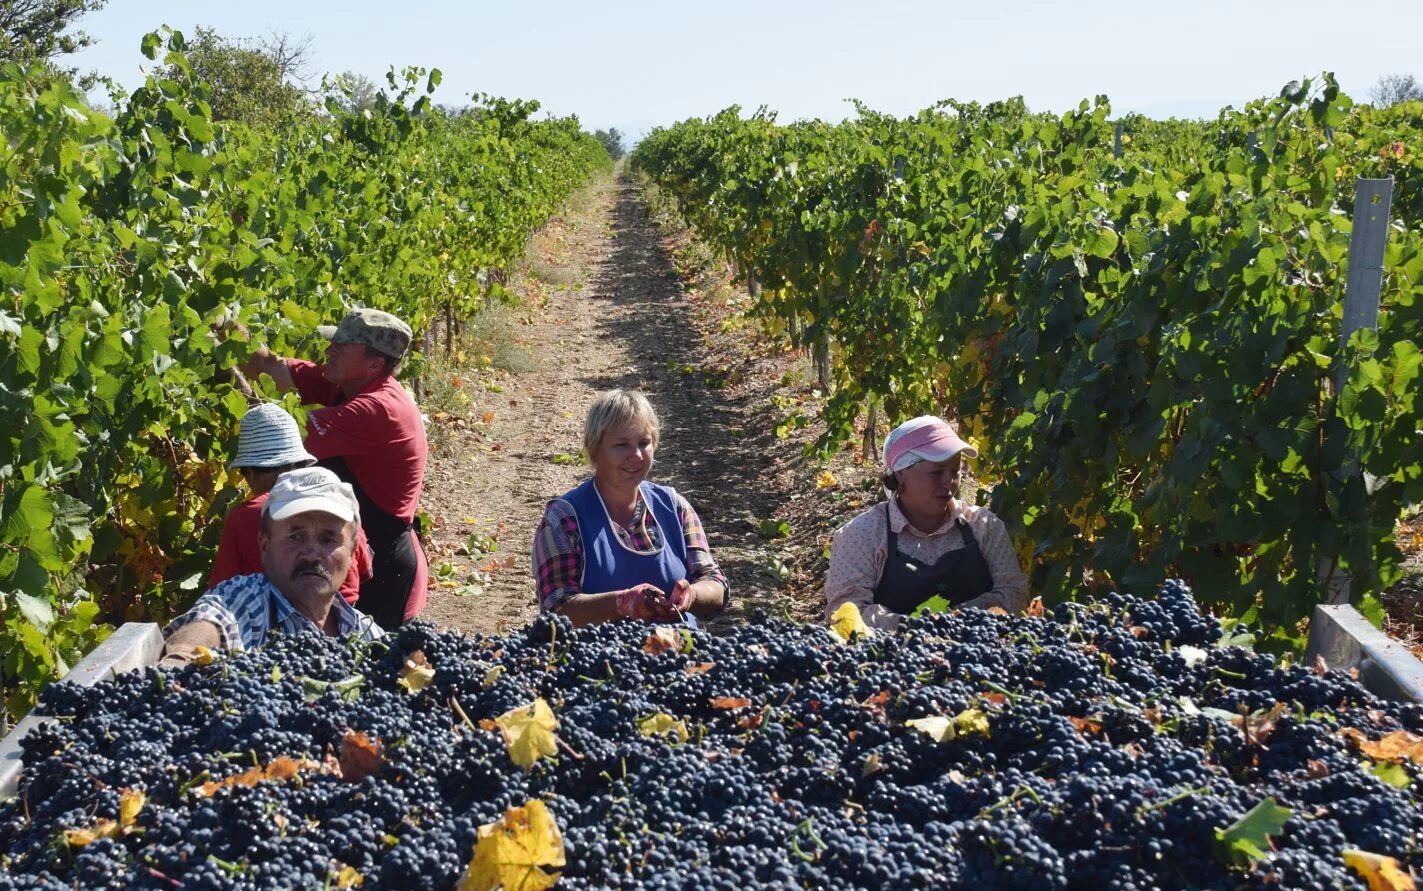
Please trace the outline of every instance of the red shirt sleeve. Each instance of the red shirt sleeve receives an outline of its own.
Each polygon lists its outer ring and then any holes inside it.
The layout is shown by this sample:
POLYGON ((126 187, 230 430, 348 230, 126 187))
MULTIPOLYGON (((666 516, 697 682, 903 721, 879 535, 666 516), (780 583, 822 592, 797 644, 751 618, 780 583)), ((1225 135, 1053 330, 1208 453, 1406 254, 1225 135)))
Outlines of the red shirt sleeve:
POLYGON ((323 366, 306 360, 296 359, 287 359, 286 363, 299 396, 304 404, 332 405, 341 398, 341 389, 326 379, 323 374, 323 366))
POLYGON ((209 587, 234 576, 254 573, 263 571, 260 549, 259 536, 261 508, 266 498, 264 494, 247 500, 230 511, 225 520, 218 550, 209 580, 209 587))

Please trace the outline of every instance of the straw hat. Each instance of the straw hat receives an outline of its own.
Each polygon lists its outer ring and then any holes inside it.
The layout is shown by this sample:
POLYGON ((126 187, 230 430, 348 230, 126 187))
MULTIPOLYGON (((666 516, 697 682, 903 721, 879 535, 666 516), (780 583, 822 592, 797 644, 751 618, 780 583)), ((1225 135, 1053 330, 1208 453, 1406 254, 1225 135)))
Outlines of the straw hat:
POLYGON ((278 405, 267 403, 251 408, 241 421, 236 455, 228 468, 249 468, 262 469, 302 464, 314 464, 317 460, 304 449, 300 430, 294 418, 278 405))

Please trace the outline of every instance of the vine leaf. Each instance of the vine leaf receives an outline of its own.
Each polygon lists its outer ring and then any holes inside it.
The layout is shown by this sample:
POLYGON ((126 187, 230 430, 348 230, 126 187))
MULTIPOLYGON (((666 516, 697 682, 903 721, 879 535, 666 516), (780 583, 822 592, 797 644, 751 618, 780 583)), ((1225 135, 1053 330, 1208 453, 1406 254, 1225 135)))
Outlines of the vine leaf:
POLYGON ((406 659, 397 684, 413 694, 432 684, 437 670, 430 665, 422 650, 415 650, 406 659))
POLYGON ((458 891, 541 891, 556 884, 566 863, 565 847, 558 825, 541 800, 533 800, 520 807, 509 808, 500 820, 479 827, 471 861, 458 891))
POLYGON ((836 609, 831 619, 830 632, 843 642, 850 642, 855 634, 867 637, 873 636, 873 631, 863 620, 858 605, 848 602, 836 609))
POLYGON ((341 777, 348 782, 358 782, 366 777, 378 773, 383 763, 383 747, 379 739, 372 740, 363 732, 348 731, 342 738, 340 749, 339 767, 341 777))
POLYGON ((906 720, 905 725, 929 736, 937 742, 946 742, 962 736, 977 735, 990 736, 990 724, 986 713, 976 708, 971 708, 960 712, 954 716, 932 716, 906 720))
POLYGON ((498 717, 495 722, 505 738, 511 760, 527 771, 542 757, 553 757, 557 752, 557 743, 554 732, 557 727, 557 721, 546 701, 540 696, 531 704, 513 709, 498 717))
POLYGON ((123 789, 120 794, 119 817, 117 821, 109 819, 100 819, 90 827, 65 830, 63 837, 70 846, 81 847, 103 838, 113 838, 126 833, 133 828, 138 815, 147 802, 146 792, 134 789, 123 789))
POLYGON ((643 652, 656 655, 668 652, 677 652, 682 649, 683 641, 681 636, 676 629, 665 626, 660 627, 649 633, 644 643, 643 652))
POLYGON ((1344 849, 1343 856, 1345 863, 1366 880, 1370 891, 1415 891, 1416 883, 1411 873, 1403 869, 1395 858, 1373 854, 1357 849, 1344 849))
POLYGON ((638 724, 640 732, 646 736, 663 736, 675 739, 680 742, 686 742, 690 735, 684 720, 678 719, 669 714, 663 712, 659 712, 651 716, 643 719, 638 724))
POLYGON ((1363 755, 1373 760, 1398 763, 1406 760, 1419 765, 1423 765, 1423 738, 1406 730, 1398 730, 1388 734, 1376 741, 1370 741, 1364 733, 1356 728, 1345 728, 1340 734, 1349 739, 1363 755))
POLYGON ((1293 814, 1291 810, 1278 805, 1272 797, 1267 797, 1230 826, 1223 829, 1217 828, 1215 834, 1219 854, 1229 863, 1238 866, 1249 866, 1251 862, 1267 856, 1270 846, 1270 836, 1282 833, 1285 824, 1293 814))

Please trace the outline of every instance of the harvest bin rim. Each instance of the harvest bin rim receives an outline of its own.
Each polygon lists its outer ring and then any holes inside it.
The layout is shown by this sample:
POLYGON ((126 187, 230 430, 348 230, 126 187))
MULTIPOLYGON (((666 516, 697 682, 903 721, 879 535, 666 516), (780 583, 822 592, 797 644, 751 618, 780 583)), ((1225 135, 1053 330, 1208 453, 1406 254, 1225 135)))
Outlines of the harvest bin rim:
MULTIPOLYGON (((1316 608, 1306 652, 1309 662, 1321 656, 1330 668, 1358 669, 1360 682, 1377 695, 1390 699, 1423 702, 1423 664, 1405 645, 1373 627, 1352 605, 1320 605, 1316 608)), ((126 623, 80 661, 61 681, 88 686, 123 672, 155 664, 162 653, 163 637, 156 623, 126 623)), ((23 764, 21 741, 27 733, 51 719, 28 714, 0 742, 0 800, 16 797, 23 764)))

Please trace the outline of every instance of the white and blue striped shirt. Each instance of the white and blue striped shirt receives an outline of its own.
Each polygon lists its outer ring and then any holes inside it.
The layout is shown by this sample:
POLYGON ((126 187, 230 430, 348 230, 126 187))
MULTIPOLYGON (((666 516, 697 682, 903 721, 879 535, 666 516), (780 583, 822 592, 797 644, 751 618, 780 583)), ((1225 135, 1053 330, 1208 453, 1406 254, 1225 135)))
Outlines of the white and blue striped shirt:
MULTIPOLYGON (((199 598, 191 609, 173 620, 164 630, 165 638, 181 627, 196 621, 206 621, 218 627, 221 648, 236 651, 261 646, 273 630, 285 634, 324 633, 313 621, 298 611, 263 573, 233 576, 211 588, 199 598)), ((333 598, 332 609, 335 613, 339 636, 357 634, 368 641, 382 636, 383 631, 370 617, 356 611, 339 596, 333 598)))

